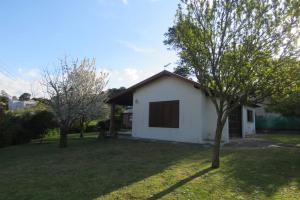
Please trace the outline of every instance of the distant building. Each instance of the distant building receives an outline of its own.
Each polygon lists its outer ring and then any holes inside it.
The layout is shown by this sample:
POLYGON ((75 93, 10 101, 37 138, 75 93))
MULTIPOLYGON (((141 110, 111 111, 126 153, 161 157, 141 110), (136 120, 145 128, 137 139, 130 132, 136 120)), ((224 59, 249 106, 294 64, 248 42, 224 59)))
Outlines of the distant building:
POLYGON ((8 109, 12 111, 14 111, 18 109, 27 108, 34 107, 37 103, 37 102, 33 100, 25 101, 21 101, 17 100, 9 99, 8 105, 8 109))

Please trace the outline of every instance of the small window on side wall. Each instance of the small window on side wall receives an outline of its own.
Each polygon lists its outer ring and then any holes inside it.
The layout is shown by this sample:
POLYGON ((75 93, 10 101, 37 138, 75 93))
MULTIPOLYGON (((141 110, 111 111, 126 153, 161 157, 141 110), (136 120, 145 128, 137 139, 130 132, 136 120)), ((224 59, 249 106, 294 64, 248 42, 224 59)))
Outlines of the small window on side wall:
POLYGON ((170 101, 150 102, 149 105, 149 127, 153 127, 172 128, 179 128, 179 100, 173 100, 175 101, 170 101))
POLYGON ((254 121, 253 112, 252 110, 247 110, 247 121, 249 122, 253 122, 254 121))

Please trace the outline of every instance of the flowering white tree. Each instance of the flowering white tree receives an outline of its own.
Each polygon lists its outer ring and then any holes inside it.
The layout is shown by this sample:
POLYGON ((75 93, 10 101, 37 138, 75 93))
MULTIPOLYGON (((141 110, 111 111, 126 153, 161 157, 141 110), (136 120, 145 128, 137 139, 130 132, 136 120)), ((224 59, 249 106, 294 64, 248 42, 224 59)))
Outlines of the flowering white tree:
POLYGON ((78 120, 79 120, 81 132, 80 133, 80 137, 83 137, 83 133, 87 124, 91 120, 95 119, 107 114, 107 105, 104 103, 106 99, 107 95, 103 90, 107 83, 106 79, 108 74, 103 72, 97 72, 95 66, 95 60, 84 59, 82 62, 80 67, 74 70, 71 76, 73 82, 75 86, 76 84, 78 89, 77 94, 80 99, 81 99, 81 103, 79 109, 78 108, 79 113, 78 120))
POLYGON ((60 127, 60 140, 59 147, 67 147, 67 135, 71 125, 74 121, 79 119, 83 116, 89 116, 89 113, 92 108, 99 108, 98 112, 101 113, 101 105, 103 104, 105 96, 103 90, 107 82, 107 73, 97 71, 95 59, 84 59, 80 62, 77 60, 70 62, 66 59, 60 61, 60 65, 56 70, 51 72, 48 69, 45 73, 43 82, 46 88, 46 91, 51 100, 50 105, 55 115, 60 127))

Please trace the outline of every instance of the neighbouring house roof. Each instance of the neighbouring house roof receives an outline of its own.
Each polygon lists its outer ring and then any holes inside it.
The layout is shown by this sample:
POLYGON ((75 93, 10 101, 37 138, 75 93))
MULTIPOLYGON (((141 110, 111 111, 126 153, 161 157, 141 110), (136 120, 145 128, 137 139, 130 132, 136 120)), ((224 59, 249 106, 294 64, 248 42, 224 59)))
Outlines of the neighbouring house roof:
POLYGON ((113 104, 111 103, 122 105, 132 105, 133 97, 133 93, 138 89, 148 84, 153 82, 162 77, 173 77, 181 80, 191 84, 196 88, 200 89, 200 84, 192 80, 188 79, 184 77, 168 71, 166 70, 164 70, 159 73, 152 76, 132 86, 127 89, 119 94, 116 95, 110 98, 107 102, 108 103, 113 104))

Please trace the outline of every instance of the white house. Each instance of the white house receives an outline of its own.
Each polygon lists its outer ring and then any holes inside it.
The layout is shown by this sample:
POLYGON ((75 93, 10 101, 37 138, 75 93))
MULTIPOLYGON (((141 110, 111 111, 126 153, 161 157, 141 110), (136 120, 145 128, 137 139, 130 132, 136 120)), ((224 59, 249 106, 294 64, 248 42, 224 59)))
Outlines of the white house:
MULTIPOLYGON (((114 111, 115 105, 123 105, 132 106, 132 136, 138 138, 142 138, 193 143, 207 143, 213 141, 215 132, 217 115, 214 107, 211 101, 199 87, 198 83, 165 70, 129 88, 120 94, 115 96, 108 100, 111 105, 111 114, 110 133, 113 134, 114 130, 114 111)), ((244 137, 248 134, 255 134, 255 111, 254 107, 242 106, 233 113, 227 121, 223 130, 222 139, 223 142, 228 142, 231 137, 244 137)))
POLYGON ((21 101, 17 100, 9 99, 8 106, 9 110, 10 110, 14 111, 18 109, 27 108, 34 107, 37 103, 37 102, 33 100, 25 101, 21 101))

